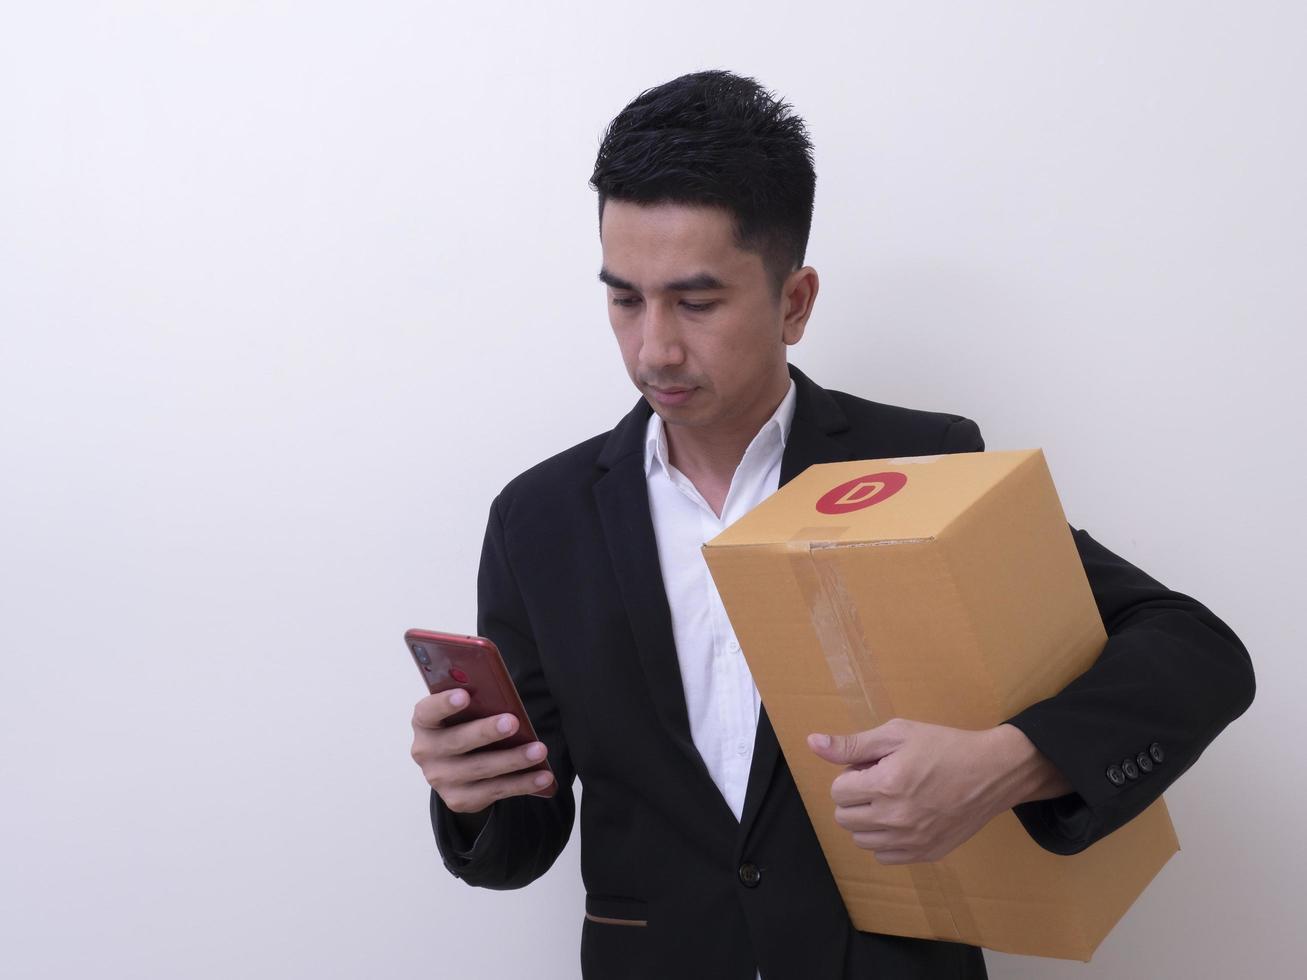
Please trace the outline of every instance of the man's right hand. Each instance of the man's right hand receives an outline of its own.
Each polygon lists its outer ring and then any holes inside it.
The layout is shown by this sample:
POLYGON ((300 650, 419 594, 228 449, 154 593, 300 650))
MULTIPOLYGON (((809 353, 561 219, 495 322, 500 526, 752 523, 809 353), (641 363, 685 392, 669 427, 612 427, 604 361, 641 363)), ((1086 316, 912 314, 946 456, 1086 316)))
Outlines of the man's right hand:
POLYGON ((429 784, 438 794, 448 809, 460 814, 479 814, 499 799, 536 793, 553 782, 552 774, 543 771, 525 772, 521 771, 539 763, 547 754, 547 746, 538 741, 512 748, 475 752, 471 751, 499 741, 517 731, 519 723, 514 715, 504 714, 444 726, 445 720, 467 706, 468 693, 460 689, 426 696, 417 702, 412 721, 414 736, 411 754, 429 784))

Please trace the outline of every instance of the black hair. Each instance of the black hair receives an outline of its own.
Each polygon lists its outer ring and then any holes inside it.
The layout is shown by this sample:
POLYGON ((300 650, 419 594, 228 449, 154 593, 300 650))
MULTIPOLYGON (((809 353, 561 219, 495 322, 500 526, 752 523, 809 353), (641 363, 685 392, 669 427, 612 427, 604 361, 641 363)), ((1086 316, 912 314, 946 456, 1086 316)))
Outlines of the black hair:
POLYGON ((597 191, 599 220, 607 198, 641 204, 672 203, 723 207, 733 216, 736 247, 761 254, 775 300, 779 298, 786 275, 803 265, 812 220, 815 186, 812 147, 804 121, 753 79, 722 70, 707 70, 684 75, 641 93, 613 119, 602 137, 590 186, 597 191))

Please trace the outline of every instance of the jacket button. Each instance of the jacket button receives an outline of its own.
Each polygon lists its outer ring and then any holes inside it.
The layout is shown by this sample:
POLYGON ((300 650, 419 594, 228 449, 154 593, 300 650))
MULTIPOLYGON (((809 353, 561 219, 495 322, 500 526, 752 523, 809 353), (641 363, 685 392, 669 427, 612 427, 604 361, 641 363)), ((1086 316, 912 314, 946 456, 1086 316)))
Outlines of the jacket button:
POLYGON ((1150 755, 1146 752, 1140 752, 1136 758, 1137 765, 1142 772, 1147 773, 1152 771, 1154 767, 1154 763, 1150 755))
POLYGON ((760 882, 761 876, 761 871, 756 865, 750 862, 745 862, 740 867, 738 871, 738 875, 742 884, 751 888, 757 887, 760 882))
POLYGON ((1124 784, 1126 780, 1126 775, 1119 766, 1113 765, 1106 770, 1106 777, 1113 785, 1118 786, 1124 784))
POLYGON ((1132 780, 1137 779, 1140 774, 1139 768, 1136 764, 1135 760, 1128 758, 1122 761, 1121 767, 1127 777, 1132 780))
POLYGON ((1148 752, 1154 762, 1161 764, 1164 760, 1164 753, 1162 747, 1159 742, 1154 742, 1149 747, 1148 752))

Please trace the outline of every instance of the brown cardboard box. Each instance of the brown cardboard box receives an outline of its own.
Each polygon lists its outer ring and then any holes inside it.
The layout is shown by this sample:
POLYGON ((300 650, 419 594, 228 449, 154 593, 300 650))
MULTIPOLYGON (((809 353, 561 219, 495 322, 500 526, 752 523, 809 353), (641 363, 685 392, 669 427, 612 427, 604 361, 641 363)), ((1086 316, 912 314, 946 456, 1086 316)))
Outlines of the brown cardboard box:
POLYGON ((1086 960, 1179 845, 1163 800, 1077 856, 1057 856, 1036 844, 1009 810, 940 862, 882 866, 834 821, 830 785, 840 769, 817 757, 805 744, 808 732, 858 732, 898 717, 971 729, 989 728, 1060 689, 1091 665, 1107 637, 1041 449, 957 454, 813 465, 702 548, 816 832, 855 926, 866 931, 959 941, 1008 952, 1086 960))

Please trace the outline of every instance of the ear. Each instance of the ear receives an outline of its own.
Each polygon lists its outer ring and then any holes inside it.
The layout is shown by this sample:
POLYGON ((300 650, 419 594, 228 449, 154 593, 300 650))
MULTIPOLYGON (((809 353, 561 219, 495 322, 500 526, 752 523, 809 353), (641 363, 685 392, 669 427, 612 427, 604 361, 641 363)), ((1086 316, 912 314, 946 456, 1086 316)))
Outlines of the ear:
POLYGON ((782 317, 782 340, 787 345, 797 344, 804 334, 807 322, 812 312, 819 287, 819 280, 816 270, 810 266, 805 266, 790 273, 787 277, 781 293, 782 317))

